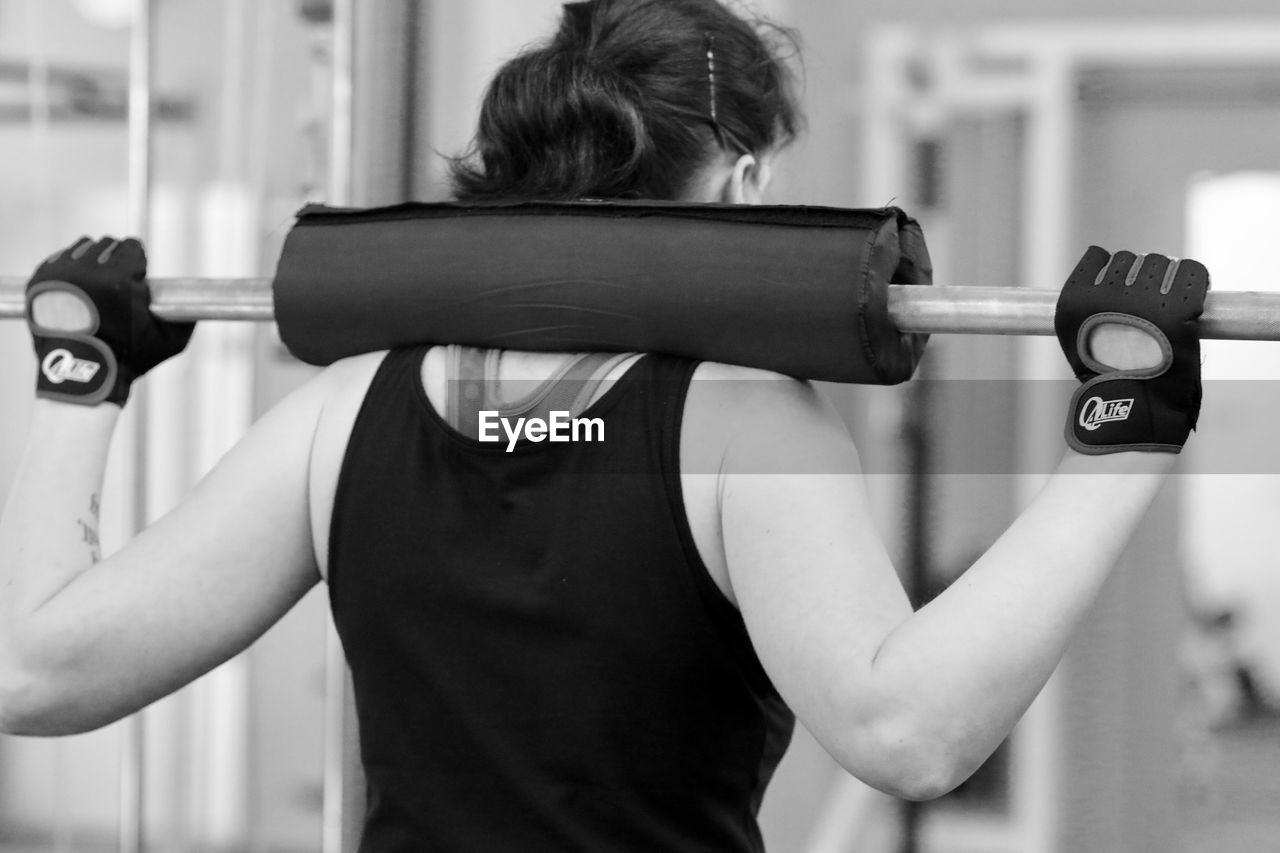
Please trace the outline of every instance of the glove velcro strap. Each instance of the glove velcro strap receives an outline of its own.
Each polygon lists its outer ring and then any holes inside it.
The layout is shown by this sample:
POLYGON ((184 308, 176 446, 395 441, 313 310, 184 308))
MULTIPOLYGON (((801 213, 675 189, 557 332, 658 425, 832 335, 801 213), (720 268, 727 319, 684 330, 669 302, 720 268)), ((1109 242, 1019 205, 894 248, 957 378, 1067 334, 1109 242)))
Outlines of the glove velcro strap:
POLYGON ((1081 385, 1073 395, 1065 435, 1067 443, 1078 452, 1089 455, 1098 455, 1127 451, 1151 451, 1179 453, 1193 426, 1190 415, 1152 393, 1152 387, 1144 380, 1125 375, 1112 374, 1095 378, 1081 385))
POLYGON ((96 405, 108 400, 112 396, 118 373, 117 361, 110 348, 101 341, 86 335, 61 335, 41 337, 36 349, 39 365, 37 391, 39 397, 84 405, 96 405))

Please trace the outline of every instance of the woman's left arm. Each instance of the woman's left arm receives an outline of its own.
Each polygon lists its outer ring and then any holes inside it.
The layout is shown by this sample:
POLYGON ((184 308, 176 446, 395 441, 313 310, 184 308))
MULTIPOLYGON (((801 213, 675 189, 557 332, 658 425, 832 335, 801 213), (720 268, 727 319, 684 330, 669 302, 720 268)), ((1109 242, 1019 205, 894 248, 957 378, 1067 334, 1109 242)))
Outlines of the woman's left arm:
POLYGON ((38 399, 29 441, 0 524, 0 728, 16 734, 49 735, 86 731, 117 720, 184 685, 250 645, 319 580, 311 545, 308 487, 311 442, 329 384, 325 374, 299 390, 264 417, 179 506, 115 554, 101 560, 97 542, 97 515, 107 449, 120 409, 114 405, 84 406, 38 399))

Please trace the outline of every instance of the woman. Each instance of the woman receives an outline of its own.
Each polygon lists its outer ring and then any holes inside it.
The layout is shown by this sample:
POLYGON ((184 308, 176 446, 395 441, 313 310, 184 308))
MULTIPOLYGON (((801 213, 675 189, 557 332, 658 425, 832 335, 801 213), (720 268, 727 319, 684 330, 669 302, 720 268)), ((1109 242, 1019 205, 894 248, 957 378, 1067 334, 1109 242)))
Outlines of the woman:
MULTIPOLYGON (((936 797, 965 779, 1000 743, 1045 682, 1172 462, 1171 452, 1068 453, 1042 493, 958 583, 914 615, 873 525, 855 448, 840 420, 809 384, 745 368, 644 355, 617 358, 439 348, 366 355, 334 365, 267 415, 173 513, 100 562, 92 536, 107 446, 131 377, 183 347, 186 331, 153 320, 129 301, 146 269, 137 243, 78 243, 36 273, 31 323, 43 365, 32 436, 0 529, 0 712, 8 732, 57 735, 99 727, 156 700, 246 648, 318 581, 326 580, 356 685, 370 804, 362 850, 761 850, 755 813, 797 716, 845 769, 878 788, 911 799, 936 797), (105 319, 96 335, 119 367, 87 406, 67 391, 77 364, 95 359, 37 305, 59 281, 88 296, 105 319), (485 444, 477 431, 480 412, 545 413, 560 408, 603 422, 604 442, 485 444)), ((505 66, 487 93, 473 157, 454 164, 459 198, 643 198, 755 204, 765 195, 771 159, 799 126, 791 78, 778 51, 786 32, 745 22, 714 0, 602 0, 568 5, 557 36, 505 66)), ((1092 347, 1105 365, 1133 365, 1142 337, 1130 329, 1092 347)))

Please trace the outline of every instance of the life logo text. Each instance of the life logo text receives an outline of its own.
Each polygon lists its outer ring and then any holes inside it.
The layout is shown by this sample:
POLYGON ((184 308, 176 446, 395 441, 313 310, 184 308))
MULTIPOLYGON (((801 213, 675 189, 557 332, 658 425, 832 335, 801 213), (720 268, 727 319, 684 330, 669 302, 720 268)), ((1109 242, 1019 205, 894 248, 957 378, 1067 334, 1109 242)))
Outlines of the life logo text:
POLYGON ((55 349, 47 354, 41 363, 41 370, 48 381, 54 384, 61 384, 68 381, 77 383, 86 384, 92 381, 102 366, 96 362, 78 359, 67 349, 55 349))
POLYGON ((1090 432, 1099 428, 1104 423, 1128 420, 1133 404, 1133 398, 1110 400, 1106 400, 1096 396, 1088 399, 1080 409, 1079 425, 1090 432))

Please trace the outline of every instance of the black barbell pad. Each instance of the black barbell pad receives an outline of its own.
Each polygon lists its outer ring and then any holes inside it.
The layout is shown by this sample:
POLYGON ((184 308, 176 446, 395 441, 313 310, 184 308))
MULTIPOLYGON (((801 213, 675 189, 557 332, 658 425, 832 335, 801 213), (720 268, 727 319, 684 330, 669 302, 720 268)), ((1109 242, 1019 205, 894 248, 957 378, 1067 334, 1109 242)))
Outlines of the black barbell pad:
POLYGON ((642 351, 758 367, 801 378, 890 385, 911 378, 928 336, 899 333, 886 311, 889 283, 930 285, 931 267, 920 226, 900 210, 591 201, 496 204, 414 203, 365 210, 308 205, 287 236, 275 279, 275 316, 284 343, 301 361, 321 365, 364 352, 420 344, 449 344, 540 351, 642 351))

